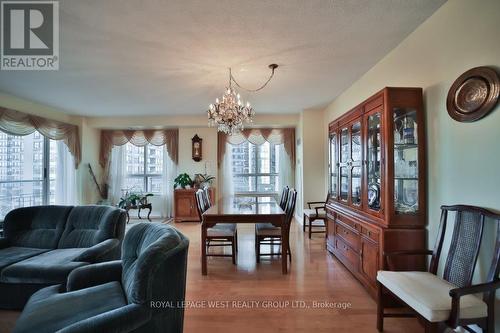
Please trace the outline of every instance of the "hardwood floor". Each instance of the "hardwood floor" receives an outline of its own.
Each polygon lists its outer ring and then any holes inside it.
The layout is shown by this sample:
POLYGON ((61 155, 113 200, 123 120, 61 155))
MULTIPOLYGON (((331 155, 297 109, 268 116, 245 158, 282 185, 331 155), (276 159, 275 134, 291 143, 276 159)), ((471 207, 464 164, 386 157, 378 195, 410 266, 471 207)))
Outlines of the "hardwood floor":
MULTIPOLYGON (((205 333, 228 332, 260 332, 376 332, 376 305, 365 290, 354 278, 341 263, 325 250, 324 234, 314 234, 310 241, 301 230, 301 226, 295 220, 292 224, 290 245, 292 250, 292 261, 289 275, 282 275, 279 257, 261 258, 261 263, 256 265, 254 245, 254 225, 238 225, 239 246, 237 266, 232 265, 230 258, 221 258, 213 257, 208 259, 208 275, 202 277, 200 263, 200 224, 176 224, 190 239, 188 274, 186 301, 230 301, 228 308, 218 309, 199 304, 185 310, 185 332, 201 332, 205 333), (350 303, 351 307, 346 309, 312 308, 315 301, 350 303), (236 304, 232 301, 261 301, 257 308, 244 308, 251 303, 236 304), (304 301, 309 308, 294 308, 292 301, 304 301), (278 301, 277 308, 264 308, 268 301, 278 301)), ((385 332, 423 332, 423 329, 415 319, 391 319, 385 320, 385 332)), ((263 245, 262 252, 270 252, 263 245)))
MULTIPOLYGON (((279 257, 267 258, 263 257, 260 264, 256 264, 254 245, 254 225, 238 225, 239 246, 237 266, 232 265, 230 258, 212 257, 208 259, 208 276, 202 276, 200 262, 200 223, 178 223, 174 225, 190 238, 187 291, 186 295, 187 307, 185 313, 185 332, 219 333, 224 332, 257 332, 261 333, 272 332, 376 332, 376 305, 365 290, 344 267, 343 265, 325 250, 324 235, 315 233, 310 241, 295 221, 292 224, 291 237, 292 261, 289 275, 282 275, 279 257), (313 308, 313 302, 335 302, 351 306, 345 309, 333 308, 313 308), (303 303, 292 303, 301 300, 310 308, 299 308, 303 303), (226 308, 215 308, 214 301, 222 301, 218 304, 226 308)), ((394 319, 390 318, 385 321, 385 332, 423 333, 423 329, 415 319, 394 319)), ((14 312, 0 311, 0 332, 10 332, 18 315, 14 312)), ((262 246, 262 252, 268 252, 269 248, 262 246)))

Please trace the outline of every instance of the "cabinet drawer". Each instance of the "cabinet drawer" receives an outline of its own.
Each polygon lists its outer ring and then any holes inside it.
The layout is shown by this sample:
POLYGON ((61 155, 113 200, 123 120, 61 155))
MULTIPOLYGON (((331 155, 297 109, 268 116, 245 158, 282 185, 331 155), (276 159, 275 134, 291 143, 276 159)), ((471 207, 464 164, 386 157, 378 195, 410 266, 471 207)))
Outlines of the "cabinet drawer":
POLYGON ((348 218, 342 215, 338 214, 337 215, 337 221, 338 221, 352 228, 358 232, 359 232, 360 228, 359 224, 348 218))
POLYGON ((359 254, 350 247, 339 237, 335 237, 335 247, 338 253, 344 258, 349 261, 350 264, 354 267, 358 267, 359 263, 359 254))
POLYGON ((335 231, 336 235, 342 238, 342 240, 346 242, 349 246, 353 248, 357 251, 359 250, 359 236, 351 230, 345 227, 338 223, 336 223, 335 226, 335 231))
POLYGON ((370 239, 378 243, 379 241, 379 233, 377 230, 369 228, 364 227, 366 226, 361 226, 361 234, 370 239))

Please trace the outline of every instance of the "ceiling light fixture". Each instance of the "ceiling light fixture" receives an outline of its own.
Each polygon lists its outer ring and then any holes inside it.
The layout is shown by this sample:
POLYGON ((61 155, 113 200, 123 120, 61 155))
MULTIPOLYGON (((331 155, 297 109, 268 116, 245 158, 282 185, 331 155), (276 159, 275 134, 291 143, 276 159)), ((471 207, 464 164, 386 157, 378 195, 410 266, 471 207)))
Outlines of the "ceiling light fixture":
POLYGON ((217 126, 218 131, 228 134, 234 134, 244 129, 244 123, 252 123, 255 113, 249 102, 245 104, 241 102, 239 93, 231 86, 233 82, 238 87, 249 92, 255 92, 264 88, 270 81, 273 78, 275 69, 279 66, 276 64, 270 64, 268 67, 272 70, 271 75, 263 85, 256 89, 247 89, 242 87, 234 78, 229 67, 229 84, 221 100, 217 98, 215 104, 210 104, 207 112, 209 127, 213 127, 217 126))

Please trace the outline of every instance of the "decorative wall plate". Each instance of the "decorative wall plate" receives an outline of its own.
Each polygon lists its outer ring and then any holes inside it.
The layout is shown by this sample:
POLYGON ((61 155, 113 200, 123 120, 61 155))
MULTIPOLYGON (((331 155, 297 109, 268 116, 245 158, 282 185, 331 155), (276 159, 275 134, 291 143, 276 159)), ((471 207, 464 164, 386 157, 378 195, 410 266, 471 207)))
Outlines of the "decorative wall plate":
POLYGON ((494 69, 487 67, 476 67, 467 71, 455 80, 448 93, 447 100, 447 109, 450 116, 454 119, 461 122, 473 122, 487 115, 496 105, 498 101, 500 90, 500 80, 498 74, 494 69))

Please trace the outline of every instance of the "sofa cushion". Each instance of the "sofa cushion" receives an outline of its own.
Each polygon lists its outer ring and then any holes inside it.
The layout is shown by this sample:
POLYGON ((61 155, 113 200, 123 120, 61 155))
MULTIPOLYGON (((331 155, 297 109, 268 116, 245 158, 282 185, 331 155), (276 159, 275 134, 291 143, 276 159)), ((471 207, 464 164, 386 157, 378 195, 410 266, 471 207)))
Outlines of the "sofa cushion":
POLYGON ((9 240, 10 246, 52 249, 56 248, 62 233, 69 214, 73 207, 71 206, 34 206, 15 209, 9 212, 6 216, 4 222, 4 237, 9 240))
MULTIPOLYGON (((429 272, 407 272, 379 271, 377 275, 377 280, 398 297, 426 319, 431 322, 441 322, 449 319, 451 308, 451 298, 449 295, 449 291, 458 287, 429 272)), ((467 295, 460 298, 460 319, 487 317, 487 305, 483 300, 473 295, 467 295)))
POLYGON ((11 265, 2 270, 0 274, 0 281, 7 283, 29 283, 54 284, 65 283, 68 275, 73 269, 89 264, 85 262, 72 261, 87 249, 83 248, 77 248, 75 249, 57 249, 46 252, 11 265))
POLYGON ((0 249, 0 272, 4 268, 10 265, 45 252, 49 251, 49 249, 42 249, 22 247, 17 247, 9 247, 0 249))
POLYGON ((117 238, 122 239, 123 231, 124 226, 120 218, 122 211, 114 207, 106 206, 88 205, 90 206, 77 206, 70 213, 62 235, 59 241, 58 248, 75 248, 90 247, 110 238, 117 238))
POLYGON ((60 286, 53 286, 42 289, 33 295, 17 321, 14 331, 18 333, 25 332, 35 332, 39 333, 48 332, 55 332, 72 324, 127 305, 120 283, 116 281, 72 292, 60 293, 60 286))

